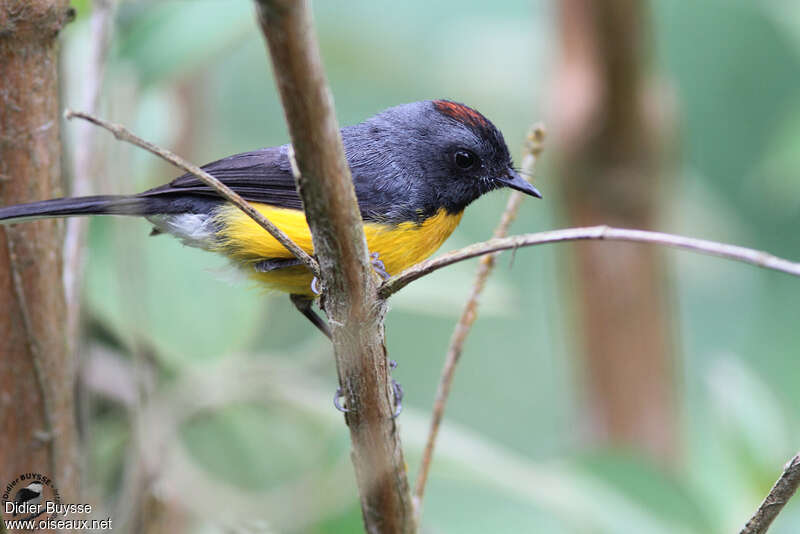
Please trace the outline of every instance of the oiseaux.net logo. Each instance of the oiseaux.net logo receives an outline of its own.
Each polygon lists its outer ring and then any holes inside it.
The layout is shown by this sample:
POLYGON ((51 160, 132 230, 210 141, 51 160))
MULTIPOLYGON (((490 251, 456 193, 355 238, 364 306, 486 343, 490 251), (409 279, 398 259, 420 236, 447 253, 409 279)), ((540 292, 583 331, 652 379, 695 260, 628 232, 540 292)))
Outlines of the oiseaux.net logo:
POLYGON ((27 530, 112 530, 113 523, 110 517, 102 519, 91 518, 92 506, 88 504, 62 504, 61 496, 52 479, 39 473, 23 473, 4 485, 2 489, 2 519, 6 531, 27 530))

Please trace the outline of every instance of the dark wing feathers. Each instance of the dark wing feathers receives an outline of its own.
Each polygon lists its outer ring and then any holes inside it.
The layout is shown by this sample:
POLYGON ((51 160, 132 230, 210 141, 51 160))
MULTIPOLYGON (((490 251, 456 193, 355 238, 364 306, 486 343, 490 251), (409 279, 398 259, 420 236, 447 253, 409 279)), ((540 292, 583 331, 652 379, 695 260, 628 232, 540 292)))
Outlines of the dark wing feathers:
MULTIPOLYGON (((266 204, 271 206, 299 210, 303 209, 301 198, 297 192, 288 157, 288 144, 234 155, 205 165, 203 169, 218 179, 248 201, 266 204)), ((185 174, 167 184, 138 194, 134 198, 146 200, 148 213, 178 213, 186 211, 191 213, 206 212, 222 201, 218 193, 191 174, 185 174)), ((381 189, 381 184, 391 184, 391 180, 372 179, 382 175, 365 172, 364 165, 353 167, 353 179, 362 216, 366 221, 381 222, 417 220, 422 216, 414 209, 409 214, 397 200, 396 187, 381 189)), ((382 172, 386 166, 377 166, 382 172)), ((375 165, 367 165, 369 170, 375 165)))
MULTIPOLYGON (((302 209, 302 202, 296 190, 285 147, 270 147, 225 158, 203 166, 204 170, 218 179, 248 201, 268 204, 273 206, 294 209, 302 209)), ((216 192, 191 174, 186 174, 165 185, 140 193, 139 197, 154 197, 184 195, 194 195, 220 198, 216 192)))

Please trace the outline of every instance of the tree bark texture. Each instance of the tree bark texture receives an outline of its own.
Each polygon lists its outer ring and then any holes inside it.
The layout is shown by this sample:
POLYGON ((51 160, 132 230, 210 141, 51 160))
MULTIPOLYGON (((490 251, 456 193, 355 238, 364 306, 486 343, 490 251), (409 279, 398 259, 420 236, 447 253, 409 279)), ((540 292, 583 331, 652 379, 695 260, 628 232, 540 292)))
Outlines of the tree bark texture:
MULTIPOLYGON (((639 0, 560 0, 561 57, 555 82, 554 129, 558 152, 565 213, 570 225, 581 226, 602 224, 651 230, 658 214, 659 171, 662 163, 664 121, 660 119, 654 95, 647 66, 649 46, 646 2, 639 0)), ((659 459, 668 460, 675 452, 676 415, 672 353, 665 274, 660 249, 595 242, 577 245, 571 258, 577 317, 582 333, 581 345, 589 399, 592 434, 603 442, 642 449, 659 459)))
MULTIPOLYGON (((77 502, 78 468, 73 396, 75 369, 68 355, 65 336, 65 307, 62 277, 62 225, 54 221, 41 221, 13 226, 0 226, 0 482, 4 486, 22 473, 35 472, 51 477, 64 503, 77 502)), ((46 199, 61 193, 61 160, 58 68, 58 34, 72 14, 67 0, 0 0, 0 206, 46 199)))
POLYGON ((259 21, 266 39, 299 170, 297 180, 323 281, 323 304, 330 323, 340 385, 347 404, 346 421, 350 430, 353 461, 366 531, 372 534, 409 533, 416 531, 413 508, 402 449, 394 418, 384 335, 383 319, 386 309, 385 301, 377 298, 376 276, 368 260, 366 242, 351 176, 347 165, 331 97, 321 63, 308 1, 282 0, 257 0, 259 21))

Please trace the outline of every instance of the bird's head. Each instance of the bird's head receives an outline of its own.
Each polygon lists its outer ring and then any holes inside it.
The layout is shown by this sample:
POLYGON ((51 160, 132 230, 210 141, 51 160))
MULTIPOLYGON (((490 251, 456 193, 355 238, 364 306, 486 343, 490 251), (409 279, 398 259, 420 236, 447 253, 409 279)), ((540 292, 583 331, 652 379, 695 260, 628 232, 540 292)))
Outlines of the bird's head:
POLYGON ((27 489, 36 493, 41 493, 43 490, 43 485, 42 483, 38 481, 34 481, 27 485, 26 488, 27 489))
POLYGON ((357 187, 372 187, 378 195, 382 191, 394 192, 393 198, 406 198, 409 205, 424 206, 428 215, 443 207, 450 213, 458 213, 482 194, 501 187, 510 187, 537 198, 541 198, 539 191, 520 176, 514 168, 510 154, 502 134, 486 117, 468 106, 447 99, 415 102, 390 108, 360 124, 343 130, 345 145, 357 187), (359 175, 373 178, 359 180, 359 175))
POLYGON ((502 133, 482 114, 463 104, 447 100, 438 100, 430 102, 437 115, 433 115, 432 122, 436 125, 434 147, 438 150, 439 162, 449 170, 450 186, 464 184, 464 188, 474 188, 480 194, 501 187, 510 187, 532 196, 541 198, 539 191, 520 176, 513 166, 512 159, 502 133))

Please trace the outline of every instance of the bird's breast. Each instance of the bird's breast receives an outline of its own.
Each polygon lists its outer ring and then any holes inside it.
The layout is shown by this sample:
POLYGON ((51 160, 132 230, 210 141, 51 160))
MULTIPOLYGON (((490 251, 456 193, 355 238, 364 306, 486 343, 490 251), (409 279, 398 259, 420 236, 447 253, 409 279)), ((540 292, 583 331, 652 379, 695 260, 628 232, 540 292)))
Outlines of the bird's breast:
MULTIPOLYGON (((452 233, 459 223, 463 213, 450 214, 443 208, 421 222, 380 223, 366 222, 364 227, 368 248, 371 253, 377 252, 388 273, 393 275, 433 254, 452 233)), ((249 217, 234 206, 227 205, 220 208, 215 217, 216 224, 218 228, 216 249, 251 270, 255 263, 267 259, 292 258, 291 253, 249 217)), ((264 204, 253 203, 254 207, 289 236, 292 240, 307 252, 313 254, 311 235, 303 211, 274 207, 264 204)), ((311 274, 303 267, 290 267, 264 273, 254 273, 256 279, 278 290, 295 293, 310 294, 311 274)))
POLYGON ((404 222, 397 224, 383 224, 367 223, 364 228, 370 252, 378 252, 389 274, 394 275, 407 268, 425 259, 434 253, 452 233, 460 222, 463 212, 451 215, 441 208, 436 214, 419 223, 415 222, 404 222))

